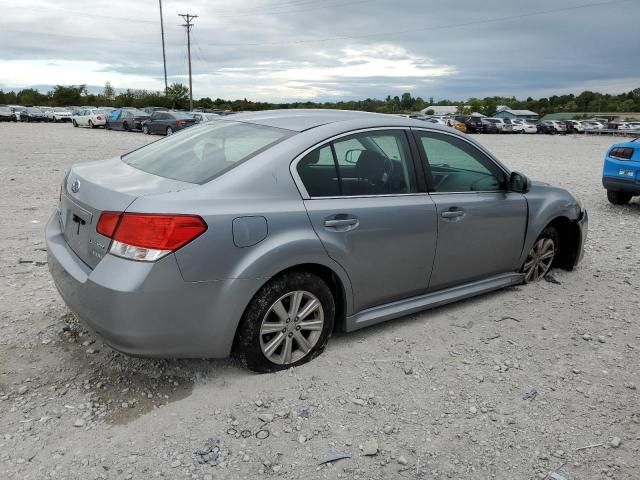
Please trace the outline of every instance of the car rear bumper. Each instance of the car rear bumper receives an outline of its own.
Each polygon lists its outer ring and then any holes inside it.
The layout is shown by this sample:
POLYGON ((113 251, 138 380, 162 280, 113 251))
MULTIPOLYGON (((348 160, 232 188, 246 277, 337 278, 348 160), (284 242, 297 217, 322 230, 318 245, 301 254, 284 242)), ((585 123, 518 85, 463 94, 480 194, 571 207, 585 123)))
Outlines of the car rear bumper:
POLYGON ((48 266, 56 286, 65 303, 88 328, 98 334, 112 347, 127 354, 158 357, 226 357, 230 354, 237 326, 246 305, 262 283, 258 280, 240 280, 236 279, 207 282, 185 282, 173 254, 153 263, 131 261, 107 254, 92 271, 71 249, 64 238, 56 211, 49 220, 45 232, 48 254, 48 266))
POLYGON ((603 176, 602 182, 605 189, 614 191, 618 191, 630 193, 634 195, 640 195, 640 182, 632 178, 628 179, 615 177, 603 176))

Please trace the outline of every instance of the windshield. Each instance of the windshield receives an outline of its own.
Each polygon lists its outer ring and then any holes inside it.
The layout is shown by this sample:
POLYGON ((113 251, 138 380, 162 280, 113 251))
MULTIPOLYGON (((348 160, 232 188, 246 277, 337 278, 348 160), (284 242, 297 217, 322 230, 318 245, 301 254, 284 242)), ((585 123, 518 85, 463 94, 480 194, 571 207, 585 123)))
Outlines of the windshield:
POLYGON ((29 108, 26 110, 30 113, 38 114, 43 112, 40 109, 36 108, 29 108))
POLYGON ((226 121, 211 123, 204 123, 143 147, 122 157, 123 162, 148 173, 185 182, 203 184, 287 137, 291 135, 291 131, 257 125, 226 121))
POLYGON ((98 115, 102 114, 103 116, 105 113, 105 111, 98 109, 94 109, 96 110, 92 110, 92 114, 98 115))

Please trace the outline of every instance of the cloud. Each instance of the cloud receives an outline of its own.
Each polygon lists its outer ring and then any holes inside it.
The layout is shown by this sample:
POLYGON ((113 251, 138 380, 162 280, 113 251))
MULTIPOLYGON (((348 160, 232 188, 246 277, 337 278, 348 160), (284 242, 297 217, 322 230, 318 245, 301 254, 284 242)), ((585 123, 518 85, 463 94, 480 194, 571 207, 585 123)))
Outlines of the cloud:
MULTIPOLYGON (((475 96, 499 95, 534 96, 588 89, 607 90, 614 94, 640 85, 640 64, 632 56, 640 47, 636 23, 640 15, 640 2, 631 1, 591 7, 582 0, 539 0, 533 3, 463 0, 445 3, 434 0, 404 0, 400 3, 383 0, 320 0, 312 1, 237 0, 219 8, 206 0, 163 0, 169 81, 187 82, 186 36, 177 13, 198 13, 192 33, 192 56, 194 96, 281 101, 304 99, 329 100, 401 95, 405 90, 424 97, 460 99, 475 96), (538 16, 529 13, 560 8, 566 9, 538 16)), ((164 83, 157 2, 132 2, 125 0, 85 3, 82 9, 67 9, 57 0, 3 0, 3 15, 0 19, 0 85, 23 87, 36 84, 104 84, 107 80, 117 87, 161 90, 164 83)))

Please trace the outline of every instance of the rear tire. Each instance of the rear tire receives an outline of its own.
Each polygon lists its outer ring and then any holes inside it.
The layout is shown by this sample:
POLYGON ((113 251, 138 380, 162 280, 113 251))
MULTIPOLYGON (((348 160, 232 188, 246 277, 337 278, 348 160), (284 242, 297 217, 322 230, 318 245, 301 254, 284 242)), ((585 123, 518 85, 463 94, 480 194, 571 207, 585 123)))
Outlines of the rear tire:
POLYGON ((553 226, 548 226, 542 232, 534 244, 526 259, 521 271, 524 275, 524 283, 530 283, 538 281, 545 277, 553 266, 556 257, 559 250, 560 242, 559 236, 557 231, 553 226))
POLYGON ((88 126, 92 129, 96 128, 95 127, 95 126, 91 120, 88 121, 88 126))
POLYGON ((308 272, 300 271, 289 273, 276 277, 263 286, 250 302, 241 320, 236 337, 235 350, 242 363, 251 370, 262 373, 279 371, 306 363, 322 353, 333 330, 335 311, 335 302, 330 289, 322 279, 308 272), (305 309, 315 307, 305 315, 305 309), (297 297, 298 308, 294 306, 297 297))
POLYGON ((173 134, 174 132, 172 128, 171 127, 167 127, 166 131, 166 135, 169 136, 173 134))
POLYGON ((607 190, 607 197, 609 202, 615 205, 625 205, 630 201, 633 196, 632 194, 626 192, 607 190))
POLYGON ((123 124, 123 129, 128 132, 132 131, 131 130, 130 126, 126 120, 123 124))

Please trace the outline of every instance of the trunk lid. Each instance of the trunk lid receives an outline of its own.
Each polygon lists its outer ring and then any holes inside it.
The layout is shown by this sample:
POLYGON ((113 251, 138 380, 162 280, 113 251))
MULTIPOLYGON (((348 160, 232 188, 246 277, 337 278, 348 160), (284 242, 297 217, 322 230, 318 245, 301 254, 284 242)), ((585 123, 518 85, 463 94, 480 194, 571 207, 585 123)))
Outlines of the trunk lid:
POLYGON ((72 250, 91 268, 95 268, 108 251, 111 240, 95 231, 101 212, 106 211, 124 212, 138 197, 177 191, 197 187, 197 185, 165 178, 141 171, 126 164, 117 157, 110 160, 77 164, 72 167, 63 186, 60 205, 60 220, 65 239, 72 250))

